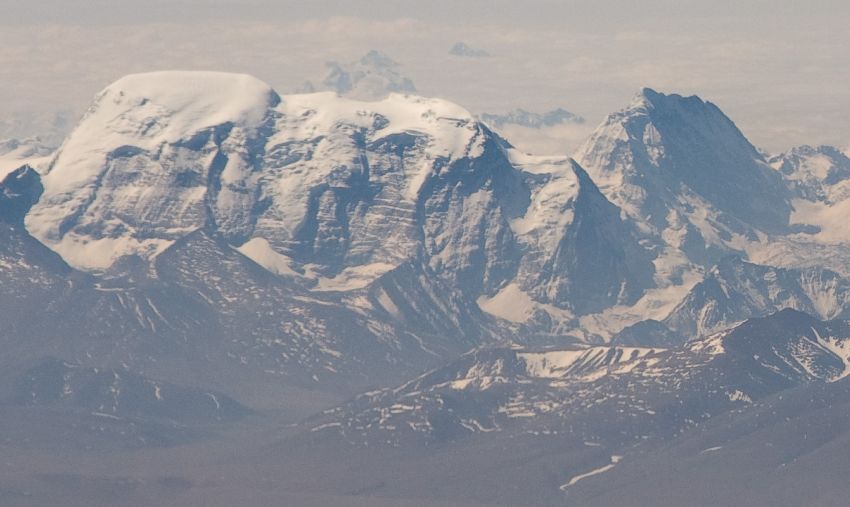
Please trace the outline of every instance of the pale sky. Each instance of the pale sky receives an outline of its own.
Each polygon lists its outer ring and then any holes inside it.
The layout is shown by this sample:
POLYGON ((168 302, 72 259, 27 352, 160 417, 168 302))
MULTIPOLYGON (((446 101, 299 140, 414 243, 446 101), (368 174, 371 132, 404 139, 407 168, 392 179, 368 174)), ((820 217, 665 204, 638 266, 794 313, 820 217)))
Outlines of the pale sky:
MULTIPOLYGON (((589 130, 609 113, 627 105, 636 91, 645 85, 667 93, 696 94, 719 105, 757 146, 775 152, 800 144, 850 145, 850 1, 611 1, 607 2, 438 0, 396 1, 146 0, 0 0, 0 125, 20 136, 32 134, 45 126, 56 112, 69 111, 72 118, 81 113, 99 90, 126 73, 165 69, 204 69, 252 73, 286 94, 307 80, 322 76, 326 60, 353 61, 370 49, 381 50, 402 64, 402 73, 413 80, 421 94, 451 99, 475 112, 499 112, 519 107, 538 112, 560 106, 587 118, 589 130), (449 47, 459 40, 490 53, 490 58, 466 59, 448 55, 449 47)), ((563 141, 565 154, 585 132, 572 132, 563 141)))

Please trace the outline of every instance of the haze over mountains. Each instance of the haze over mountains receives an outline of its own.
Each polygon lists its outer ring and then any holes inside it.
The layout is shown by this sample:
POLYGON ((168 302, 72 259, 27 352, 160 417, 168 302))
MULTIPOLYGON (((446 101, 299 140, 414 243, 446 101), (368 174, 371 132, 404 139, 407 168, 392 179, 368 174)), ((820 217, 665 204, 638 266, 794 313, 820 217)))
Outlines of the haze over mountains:
MULTIPOLYGON (((0 444, 21 467, 0 479, 0 497, 12 505, 45 504, 63 496, 63 484, 73 484, 79 505, 147 505, 266 505, 271 501, 323 505, 583 505, 601 501, 639 505, 680 505, 688 474, 704 467, 745 465, 723 451, 727 446, 770 447, 763 461, 745 462, 749 475, 768 478, 773 490, 745 491, 759 502, 790 490, 810 505, 836 505, 846 481, 831 481, 829 495, 802 471, 776 486, 772 468, 821 455, 846 466, 843 420, 850 352, 850 237, 843 220, 850 160, 835 147, 804 147, 766 156, 712 102, 642 88, 625 108, 609 115, 572 157, 525 154, 459 104, 420 96, 386 56, 373 52, 351 65, 332 64, 322 92, 282 95, 260 80, 244 74, 176 71, 129 75, 106 87, 55 153, 35 148, 14 160, 45 157, 41 162, 4 170, 0 191, 0 292, 3 348, 0 427, 12 437, 0 444), (811 420, 810 396, 820 400, 820 447, 781 427, 782 440, 748 428, 764 424, 773 405, 790 421, 811 420), (665 460, 687 462, 667 497, 646 486, 665 475, 665 460), (50 448, 59 448, 74 466, 44 458, 50 448), (137 451, 151 456, 145 464, 129 464, 137 451)), ((720 497, 697 490, 693 504, 728 504, 750 485, 733 481, 720 497)), ((556 121, 578 121, 562 110, 556 121)))

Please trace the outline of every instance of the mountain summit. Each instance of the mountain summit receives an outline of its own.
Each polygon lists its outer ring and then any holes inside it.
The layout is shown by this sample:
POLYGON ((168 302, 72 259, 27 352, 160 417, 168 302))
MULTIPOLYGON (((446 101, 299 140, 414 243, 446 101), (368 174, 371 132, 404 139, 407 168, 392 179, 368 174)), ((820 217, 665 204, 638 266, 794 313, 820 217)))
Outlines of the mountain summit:
POLYGON ((731 120, 713 104, 694 96, 666 95, 645 87, 627 108, 609 116, 578 151, 576 157, 607 196, 633 218, 658 232, 686 225, 694 237, 713 247, 734 248, 731 236, 750 235, 754 229, 776 234, 786 229, 791 209, 781 179, 768 165, 762 156, 747 140, 731 120))
POLYGON ((233 216, 248 213, 254 196, 246 190, 246 182, 260 169, 257 150, 245 150, 245 146, 262 146, 264 127, 273 121, 272 111, 281 99, 267 84, 247 75, 204 72, 160 72, 125 76, 102 91, 53 159, 43 180, 44 195, 26 218, 30 233, 80 267, 105 268, 123 254, 155 255, 184 234, 204 226, 225 225, 233 216))
POLYGON ((369 51, 358 60, 348 63, 329 61, 325 64, 326 70, 325 74, 316 85, 311 81, 307 81, 298 92, 311 93, 317 91, 333 91, 341 95, 360 100, 378 100, 384 98, 391 93, 416 93, 416 88, 412 80, 401 74, 400 69, 401 65, 384 53, 374 49, 369 51))

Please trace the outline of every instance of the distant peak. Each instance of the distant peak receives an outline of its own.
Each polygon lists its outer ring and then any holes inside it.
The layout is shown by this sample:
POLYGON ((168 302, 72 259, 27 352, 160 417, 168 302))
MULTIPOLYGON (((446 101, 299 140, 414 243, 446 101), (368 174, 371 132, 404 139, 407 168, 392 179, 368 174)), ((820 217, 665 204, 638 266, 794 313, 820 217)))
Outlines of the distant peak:
POLYGON ((631 104, 627 108, 627 110, 640 109, 650 109, 657 103, 663 100, 666 96, 662 93, 658 92, 652 88, 644 87, 639 90, 633 97, 631 104))
POLYGON ((380 51, 372 49, 363 56, 360 61, 361 65, 382 68, 392 68, 397 67, 400 65, 386 54, 380 51))
POLYGON ((335 61, 326 62, 326 74, 319 82, 318 87, 310 86, 311 90, 331 90, 343 95, 374 100, 384 97, 390 93, 415 93, 416 89, 412 81, 399 73, 400 65, 387 55, 377 50, 371 50, 358 60, 347 64, 335 61))
POLYGON ((457 42, 449 49, 449 54, 456 56, 478 58, 486 57, 490 56, 488 52, 484 50, 472 48, 467 44, 463 42, 457 42))
POLYGON ((585 119, 560 107, 544 113, 537 113, 518 108, 502 114, 484 113, 480 115, 483 121, 497 128, 501 128, 507 125, 517 125, 536 129, 569 123, 576 124, 584 123, 585 119))

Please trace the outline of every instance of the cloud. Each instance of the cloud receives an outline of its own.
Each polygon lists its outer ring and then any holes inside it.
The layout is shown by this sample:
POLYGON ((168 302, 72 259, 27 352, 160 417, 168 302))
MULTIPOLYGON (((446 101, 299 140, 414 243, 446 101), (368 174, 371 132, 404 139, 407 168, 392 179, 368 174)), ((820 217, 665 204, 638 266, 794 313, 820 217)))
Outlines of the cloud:
POLYGON ((541 155, 571 155, 590 134, 595 126, 586 124, 565 124, 537 129, 513 125, 506 125, 499 129, 499 134, 509 140, 513 146, 524 152, 541 155))

